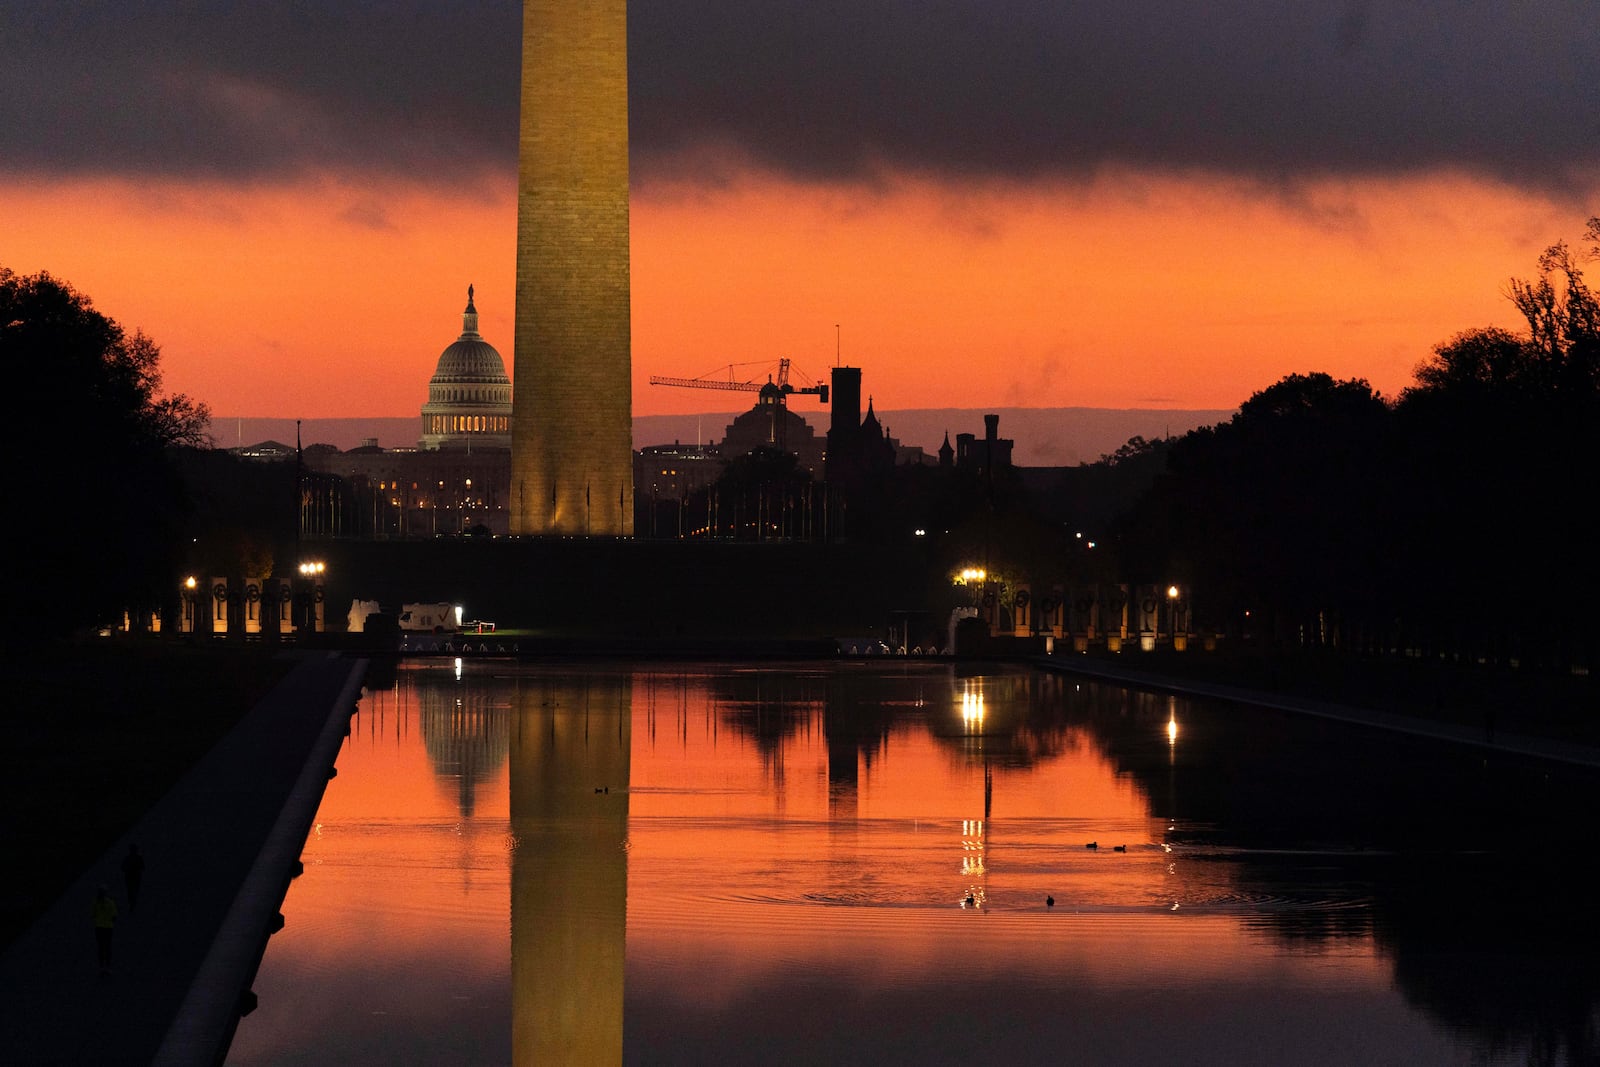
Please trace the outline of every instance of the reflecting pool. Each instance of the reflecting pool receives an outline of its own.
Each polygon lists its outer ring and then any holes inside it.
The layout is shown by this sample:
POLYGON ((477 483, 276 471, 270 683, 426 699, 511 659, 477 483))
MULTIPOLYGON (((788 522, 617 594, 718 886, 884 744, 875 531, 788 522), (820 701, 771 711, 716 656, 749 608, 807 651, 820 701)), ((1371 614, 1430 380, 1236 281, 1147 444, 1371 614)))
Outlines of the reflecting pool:
POLYGON ((255 986, 261 1007, 242 1022, 228 1061, 235 1064, 955 1062, 994 1061, 1164 1064, 1589 1063, 1599 1057, 1600 990, 1585 821, 1594 781, 1360 728, 1133 691, 1015 667, 971 673, 935 662, 561 666, 445 661, 407 664, 363 699, 284 908, 288 926, 272 940, 255 986))

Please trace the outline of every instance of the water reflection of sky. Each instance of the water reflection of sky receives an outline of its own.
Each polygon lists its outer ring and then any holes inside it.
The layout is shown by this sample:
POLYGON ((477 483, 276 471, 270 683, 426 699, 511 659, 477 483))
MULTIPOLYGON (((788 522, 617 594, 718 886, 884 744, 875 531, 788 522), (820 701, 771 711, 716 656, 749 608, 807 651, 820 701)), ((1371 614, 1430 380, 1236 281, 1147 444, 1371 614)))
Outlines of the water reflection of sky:
MULTIPOLYGON (((256 986, 262 1007, 241 1025, 230 1063, 530 1062, 536 1058, 685 1062, 1053 1060, 1155 1063, 1519 1062, 1546 1020, 1520 1018, 1482 1028, 1396 983, 1396 958, 1434 978, 1428 956, 1410 951, 1404 898, 1431 891, 1427 876, 1403 871, 1366 804, 1390 805, 1390 823, 1425 822, 1428 811, 1393 813, 1391 796, 1335 784, 1378 759, 1369 742, 1280 722, 1018 670, 963 677, 937 664, 563 670, 479 662, 454 670, 402 669, 395 687, 365 698, 285 909, 289 926, 274 939, 256 986), (1287 759, 1300 787, 1253 821, 1231 817, 1260 797, 1254 781, 1287 759), (1339 808, 1361 843, 1337 841, 1339 808)), ((1455 969, 1505 964, 1505 951, 1477 956, 1467 937, 1455 969)), ((1394 756, 1421 774, 1416 752, 1394 756)))

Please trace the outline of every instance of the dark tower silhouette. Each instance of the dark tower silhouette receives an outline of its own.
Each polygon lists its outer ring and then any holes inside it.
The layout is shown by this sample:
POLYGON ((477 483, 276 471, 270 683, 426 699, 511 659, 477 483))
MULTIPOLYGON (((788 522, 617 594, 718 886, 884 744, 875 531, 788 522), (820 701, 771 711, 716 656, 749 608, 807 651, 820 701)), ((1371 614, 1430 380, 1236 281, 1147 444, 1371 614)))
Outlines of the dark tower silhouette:
POLYGON ((986 436, 980 441, 974 434, 962 433, 957 435, 955 454, 955 465, 960 468, 975 468, 988 481, 995 470, 1009 468, 1015 441, 998 438, 999 415, 987 413, 984 417, 986 436))
POLYGON ((833 369, 831 381, 831 397, 832 409, 830 427, 827 436, 826 476, 830 483, 843 484, 853 482, 859 457, 859 443, 861 420, 861 387, 862 373, 859 368, 838 366, 833 369))

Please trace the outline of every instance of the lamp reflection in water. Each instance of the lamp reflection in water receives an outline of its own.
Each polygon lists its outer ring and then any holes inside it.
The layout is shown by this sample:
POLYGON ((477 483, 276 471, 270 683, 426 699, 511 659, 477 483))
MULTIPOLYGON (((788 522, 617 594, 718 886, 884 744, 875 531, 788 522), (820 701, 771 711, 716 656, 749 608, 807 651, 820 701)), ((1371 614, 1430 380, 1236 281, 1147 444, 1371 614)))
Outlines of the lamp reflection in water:
POLYGON ((961 872, 966 882, 965 896, 962 901, 962 907, 978 907, 987 903, 985 882, 987 870, 986 863, 986 838, 987 820, 962 820, 962 857, 961 872))
POLYGON ((961 697, 960 709, 964 727, 968 734, 982 734, 985 710, 981 679, 969 679, 965 681, 961 697))
MULTIPOLYGON (((1165 816, 1168 822, 1168 832, 1176 829, 1177 807, 1176 757, 1176 742, 1180 731, 1176 718, 1177 697, 1170 695, 1167 698, 1169 717, 1165 730, 1169 746, 1169 763, 1167 779, 1167 808, 1165 816)), ((1170 844, 1163 845, 1170 854, 1171 850, 1170 844)), ((1169 874, 1174 872, 1169 863, 1169 874)))
POLYGON ((1176 720, 1176 699, 1169 696, 1169 717, 1165 730, 1169 746, 1169 767, 1175 764, 1176 741, 1179 735, 1179 725, 1176 720))
MULTIPOLYGON (((985 878, 987 871, 987 835, 992 799, 992 773, 988 760, 987 752, 983 752, 984 786, 983 819, 963 819, 961 843, 961 872, 966 882, 962 903, 962 907, 976 907, 986 903, 985 878)), ((982 677, 964 680, 960 700, 960 712, 965 733, 982 749, 985 714, 983 683, 982 677)))

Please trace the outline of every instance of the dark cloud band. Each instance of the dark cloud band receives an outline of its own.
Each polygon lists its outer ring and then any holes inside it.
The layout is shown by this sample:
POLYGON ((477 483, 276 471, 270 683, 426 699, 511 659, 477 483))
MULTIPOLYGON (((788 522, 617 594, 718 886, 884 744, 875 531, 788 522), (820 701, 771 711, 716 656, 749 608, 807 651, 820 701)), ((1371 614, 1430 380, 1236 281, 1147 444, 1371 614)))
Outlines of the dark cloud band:
MULTIPOLYGON (((636 0, 630 14, 635 180, 668 174, 682 157, 713 150, 807 179, 862 178, 890 168, 950 177, 1077 178, 1113 166, 1230 174, 1266 180, 1458 170, 1556 194, 1594 188, 1600 169, 1600 5, 1590 0, 1545 0, 1515 5, 1456 0, 1411 3, 1226 1, 1198 4, 1000 0, 636 0)), ((93 173, 272 178, 314 171, 379 172, 445 186, 515 166, 520 4, 510 0, 458 4, 325 2, 318 4, 52 4, 0 14, 0 169, 36 174, 93 173)))

